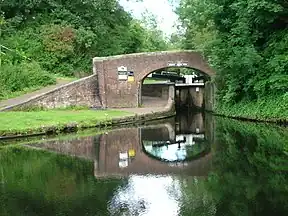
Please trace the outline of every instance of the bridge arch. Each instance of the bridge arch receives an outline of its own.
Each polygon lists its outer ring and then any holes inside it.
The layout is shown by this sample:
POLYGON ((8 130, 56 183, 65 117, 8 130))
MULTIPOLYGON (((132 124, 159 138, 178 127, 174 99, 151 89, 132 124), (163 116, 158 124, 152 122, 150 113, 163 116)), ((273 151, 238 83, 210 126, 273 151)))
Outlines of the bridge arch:
POLYGON ((139 103, 139 92, 141 89, 141 81, 152 72, 162 68, 172 67, 174 66, 192 68, 199 70, 203 72, 211 77, 215 75, 215 73, 209 66, 207 62, 199 52, 187 50, 185 51, 167 51, 161 52, 139 53, 106 57, 97 57, 93 59, 93 71, 98 77, 99 96, 103 107, 137 107, 139 103), (133 79, 120 80, 118 69, 122 66, 133 73, 133 79))
POLYGON ((174 70, 175 68, 184 69, 184 68, 187 69, 194 70, 200 74, 203 75, 209 79, 207 80, 211 80, 211 76, 212 77, 215 75, 210 76, 212 75, 209 75, 206 73, 196 68, 187 66, 181 66, 177 67, 173 66, 168 66, 167 68, 167 66, 163 68, 159 68, 153 71, 152 71, 142 78, 142 84, 144 80, 151 74, 156 73, 154 72, 168 71, 170 71, 168 70, 172 68, 174 70))
POLYGON ((140 80, 144 79, 146 77, 151 73, 158 70, 163 69, 174 67, 188 68, 195 69, 201 71, 211 77, 215 75, 215 73, 209 66, 205 60, 202 56, 201 53, 193 51, 167 51, 169 52, 164 52, 154 53, 156 61, 154 59, 152 64, 147 65, 139 74, 137 78, 140 80))

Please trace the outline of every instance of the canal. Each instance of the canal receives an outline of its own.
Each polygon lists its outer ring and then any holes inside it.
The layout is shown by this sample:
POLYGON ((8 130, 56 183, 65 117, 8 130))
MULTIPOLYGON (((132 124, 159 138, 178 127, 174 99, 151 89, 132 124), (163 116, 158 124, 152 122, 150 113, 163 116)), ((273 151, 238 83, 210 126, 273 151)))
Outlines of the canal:
POLYGON ((287 161, 288 153, 288 128, 273 125, 250 123, 219 117, 211 116, 210 114, 182 112, 175 117, 143 124, 139 126, 124 127, 112 130, 100 131, 93 129, 78 133, 49 137, 28 138, 17 142, 13 140, 0 142, 0 216, 52 216, 56 215, 119 216, 129 215, 170 216, 221 216, 288 215, 288 165, 287 161))

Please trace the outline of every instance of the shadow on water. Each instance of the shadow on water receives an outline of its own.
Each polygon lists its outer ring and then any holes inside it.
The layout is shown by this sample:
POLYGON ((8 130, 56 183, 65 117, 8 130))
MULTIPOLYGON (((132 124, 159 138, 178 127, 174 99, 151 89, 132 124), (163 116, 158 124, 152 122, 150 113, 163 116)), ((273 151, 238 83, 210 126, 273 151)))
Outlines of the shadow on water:
POLYGON ((166 215, 216 215, 223 216, 228 215, 243 216, 249 215, 286 215, 288 210, 287 176, 288 134, 287 129, 270 125, 247 123, 221 118, 216 118, 208 114, 196 113, 187 113, 183 111, 175 118, 144 126, 118 129, 102 134, 70 138, 59 137, 53 140, 30 143, 20 147, 3 148, 0 152, 0 215, 30 215, 104 215, 166 215))

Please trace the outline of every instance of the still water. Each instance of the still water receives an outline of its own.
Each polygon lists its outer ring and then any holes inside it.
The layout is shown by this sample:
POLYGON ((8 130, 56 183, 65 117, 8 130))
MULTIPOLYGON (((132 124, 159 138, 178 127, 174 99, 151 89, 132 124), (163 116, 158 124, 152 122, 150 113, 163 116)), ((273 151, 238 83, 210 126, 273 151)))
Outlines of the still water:
POLYGON ((179 216, 216 216, 288 215, 288 132, 287 128, 269 125, 250 123, 205 115, 201 113, 183 113, 175 118, 167 119, 136 127, 130 127, 112 130, 102 133, 93 130, 55 137, 45 137, 22 140, 17 146, 7 145, 12 143, 0 143, 0 201, 0 215, 6 216, 52 216, 57 215, 118 216, 179 216))

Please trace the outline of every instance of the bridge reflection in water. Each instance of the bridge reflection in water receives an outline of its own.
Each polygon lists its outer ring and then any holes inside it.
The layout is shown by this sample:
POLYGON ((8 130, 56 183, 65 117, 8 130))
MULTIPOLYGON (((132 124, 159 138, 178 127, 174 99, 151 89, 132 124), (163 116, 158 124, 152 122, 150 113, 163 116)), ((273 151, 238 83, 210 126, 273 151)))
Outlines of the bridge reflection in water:
POLYGON ((116 129, 104 134, 62 141, 48 141, 44 143, 26 145, 35 148, 39 148, 59 153, 83 158, 94 161, 94 174, 96 178, 118 176, 127 176, 131 174, 143 175, 152 174, 156 175, 175 174, 180 174, 198 176, 206 176, 211 166, 211 135, 205 131, 203 114, 199 113, 188 117, 182 116, 176 118, 172 118, 153 125, 149 125, 140 127, 116 129))

